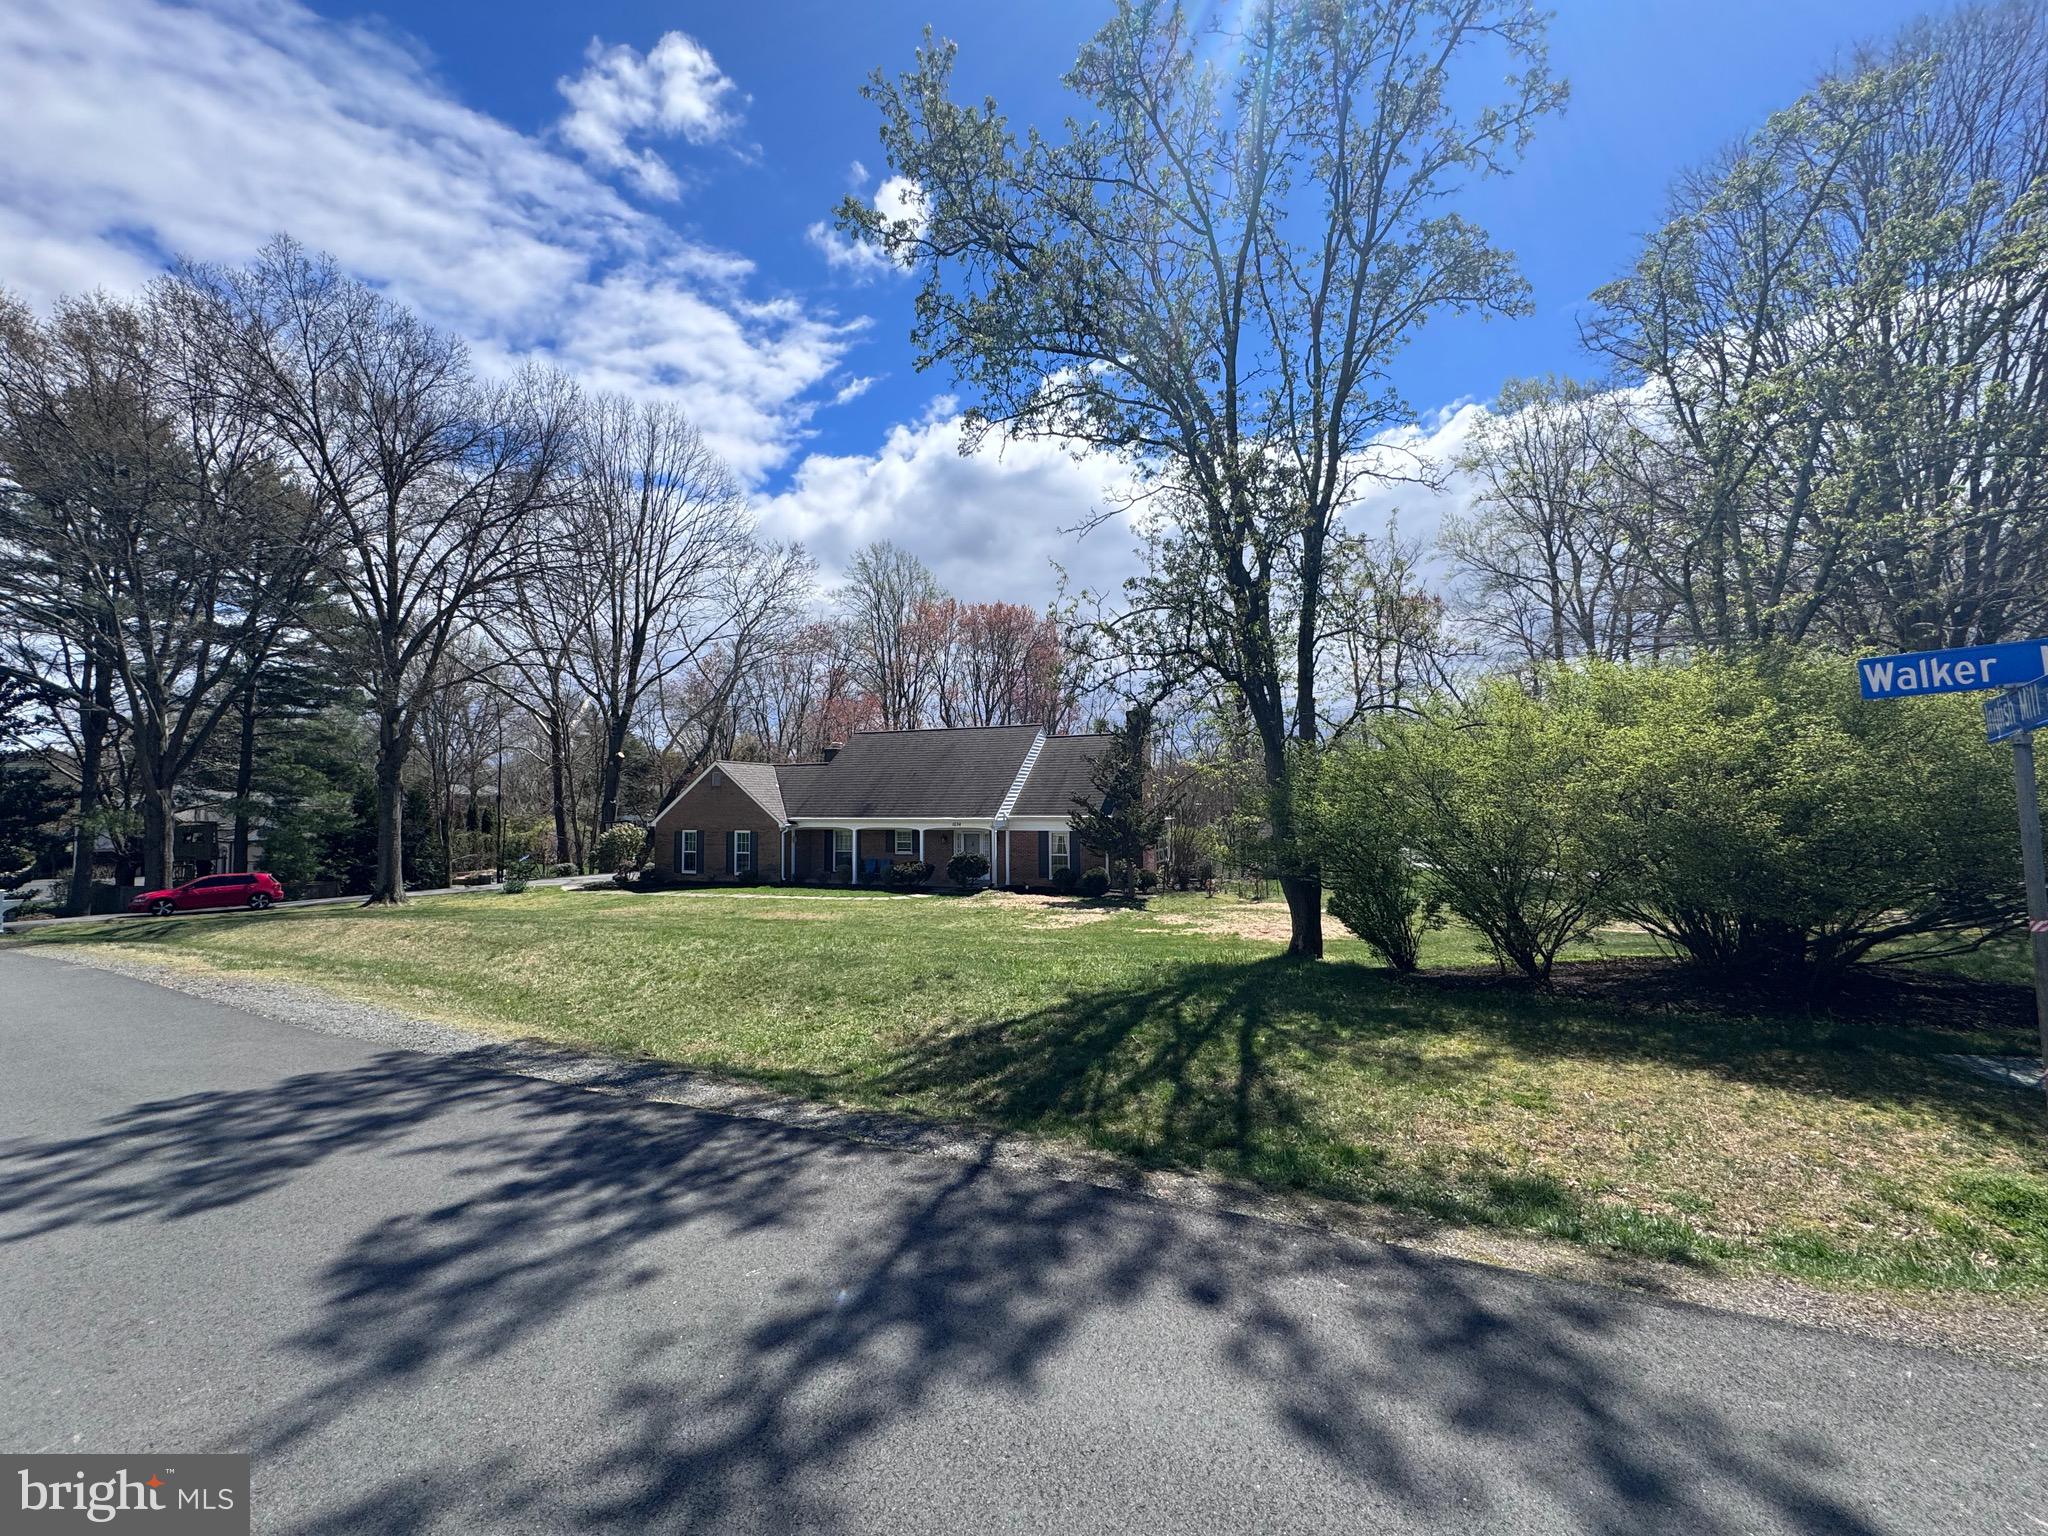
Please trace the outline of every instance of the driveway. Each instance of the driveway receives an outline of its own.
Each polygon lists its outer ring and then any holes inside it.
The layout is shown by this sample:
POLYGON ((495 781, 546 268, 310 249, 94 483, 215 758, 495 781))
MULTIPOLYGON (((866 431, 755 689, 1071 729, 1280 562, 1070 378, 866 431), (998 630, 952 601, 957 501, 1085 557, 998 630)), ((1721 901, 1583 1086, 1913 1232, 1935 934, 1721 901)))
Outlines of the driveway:
POLYGON ((644 1104, 285 1025, 123 977, 14 951, 0 958, 0 1444, 14 1450, 253 1452, 256 1527, 277 1532, 1278 1532, 2027 1532, 2048 1530, 2048 1377, 1599 1291, 963 1163, 881 1150, 759 1121, 644 1104))

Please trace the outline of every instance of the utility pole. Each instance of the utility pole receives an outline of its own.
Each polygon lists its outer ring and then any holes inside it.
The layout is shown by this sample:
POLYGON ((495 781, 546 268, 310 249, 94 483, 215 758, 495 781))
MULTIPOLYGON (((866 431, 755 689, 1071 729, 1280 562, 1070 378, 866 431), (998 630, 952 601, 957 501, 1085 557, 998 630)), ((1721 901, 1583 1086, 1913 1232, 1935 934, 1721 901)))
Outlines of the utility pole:
POLYGON ((2037 1017, 2044 1071, 2043 1088, 2048 1092, 2048 871, 2044 871, 2044 852, 2032 729, 2014 735, 2012 745, 2025 876, 2027 914, 2031 946, 2037 1017))

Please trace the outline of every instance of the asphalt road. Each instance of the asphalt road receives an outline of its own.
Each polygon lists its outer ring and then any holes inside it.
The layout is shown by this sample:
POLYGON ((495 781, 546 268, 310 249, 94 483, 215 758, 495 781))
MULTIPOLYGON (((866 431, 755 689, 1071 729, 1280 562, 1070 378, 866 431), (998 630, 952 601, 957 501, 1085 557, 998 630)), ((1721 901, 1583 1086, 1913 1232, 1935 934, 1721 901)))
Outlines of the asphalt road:
POLYGON ((110 974, 0 952, 0 1449, 254 1453, 257 1528, 293 1532, 553 1531, 1146 1532, 1988 1532, 2048 1530, 2048 1378, 1766 1322, 1618 1296, 962 1163, 882 1151, 782 1127, 604 1096, 287 1026, 110 974))

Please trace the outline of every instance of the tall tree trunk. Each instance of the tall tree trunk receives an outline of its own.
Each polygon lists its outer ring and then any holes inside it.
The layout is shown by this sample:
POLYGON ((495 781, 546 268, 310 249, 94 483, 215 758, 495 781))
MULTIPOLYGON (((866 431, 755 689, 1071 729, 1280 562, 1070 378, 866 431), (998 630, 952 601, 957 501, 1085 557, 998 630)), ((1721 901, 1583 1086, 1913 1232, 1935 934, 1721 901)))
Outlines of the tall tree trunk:
POLYGON ((623 762, 623 751, 630 723, 623 717, 607 725, 600 779, 601 786, 596 831, 599 837, 617 821, 623 762))
POLYGON ((173 883, 175 867, 174 850, 175 823, 171 808, 169 789, 154 782, 153 764, 144 763, 145 781, 142 805, 143 828, 143 880, 146 887, 153 889, 163 888, 173 883))
POLYGON ((405 900, 403 861, 403 825, 404 799, 402 778, 407 742, 401 711, 380 710, 376 767, 377 870, 367 904, 399 904, 405 900))
POLYGON ((230 872, 247 872, 250 868, 251 820, 248 805, 253 788, 258 680, 253 669, 243 690, 238 755, 234 790, 235 804, 229 865, 230 872))
POLYGON ((111 713, 111 680, 106 666, 96 658, 87 659, 89 703, 82 712, 80 723, 80 774, 78 820, 74 830, 71 880, 65 908, 67 915, 82 915, 89 911, 94 859, 98 832, 93 820, 100 800, 100 775, 105 740, 111 713))
POLYGON ((580 857, 572 850, 564 775, 564 741, 558 711, 551 709, 547 725, 550 766, 550 784, 557 860, 576 862, 580 871, 581 867, 580 857))

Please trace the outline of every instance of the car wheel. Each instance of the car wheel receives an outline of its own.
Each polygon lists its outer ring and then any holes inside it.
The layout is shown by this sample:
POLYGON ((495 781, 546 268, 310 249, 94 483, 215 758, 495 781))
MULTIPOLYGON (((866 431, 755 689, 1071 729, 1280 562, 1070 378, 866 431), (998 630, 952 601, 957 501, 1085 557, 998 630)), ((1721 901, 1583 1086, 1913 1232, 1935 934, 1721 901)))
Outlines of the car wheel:
POLYGON ((152 903, 149 910, 152 914, 160 917, 172 915, 176 909, 176 903, 169 899, 161 899, 152 903))
POLYGON ((272 898, 266 893, 258 892, 250 896, 248 904, 251 909, 260 911, 269 908, 272 904, 272 898))

